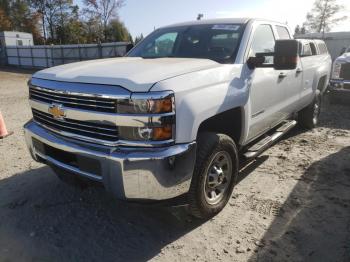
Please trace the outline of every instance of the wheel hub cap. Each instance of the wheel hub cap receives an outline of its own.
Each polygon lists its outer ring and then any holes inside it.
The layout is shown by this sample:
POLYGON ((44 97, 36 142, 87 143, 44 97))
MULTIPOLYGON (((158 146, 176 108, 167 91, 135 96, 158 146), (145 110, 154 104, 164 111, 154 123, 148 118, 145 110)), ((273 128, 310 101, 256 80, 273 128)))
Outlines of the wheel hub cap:
POLYGON ((223 151, 215 154, 211 161, 211 162, 207 171, 207 175, 206 182, 204 187, 204 191, 206 200, 209 204, 214 205, 220 202, 228 188, 229 187, 232 175, 232 163, 231 158, 228 152, 223 151))

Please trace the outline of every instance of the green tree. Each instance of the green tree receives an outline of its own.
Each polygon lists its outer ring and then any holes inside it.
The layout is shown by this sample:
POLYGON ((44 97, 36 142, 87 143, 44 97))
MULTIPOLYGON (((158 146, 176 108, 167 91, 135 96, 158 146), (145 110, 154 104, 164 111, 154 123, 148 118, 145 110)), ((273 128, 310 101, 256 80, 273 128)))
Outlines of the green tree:
POLYGON ((69 17, 71 13, 71 9, 73 2, 72 0, 30 0, 32 8, 41 15, 42 31, 45 39, 49 38, 51 42, 56 43, 65 43, 66 33, 66 28, 69 21, 69 17))
POLYGON ((126 0, 84 0, 84 4, 86 5, 84 12, 95 18, 100 24, 101 29, 102 27, 102 34, 104 38, 104 41, 107 41, 108 35, 108 25, 111 19, 117 18, 118 16, 118 10, 124 5, 125 1, 126 0))
POLYGON ((348 18, 345 16, 338 16, 340 11, 345 7, 337 3, 337 0, 316 0, 314 3, 313 9, 307 13, 305 25, 307 31, 313 32, 317 32, 322 33, 329 32, 331 27, 348 18))
POLYGON ((0 31, 4 31, 12 29, 11 28, 11 22, 9 18, 6 14, 4 10, 0 7, 0 31))
POLYGON ((8 30, 28 32, 32 33, 35 41, 38 41, 41 37, 40 31, 38 29, 38 21, 40 18, 38 13, 32 11, 27 0, 0 0, 0 30, 8 30))
POLYGON ((122 22, 117 19, 114 19, 110 21, 107 28, 107 41, 117 42, 126 41, 124 42, 129 42, 130 40, 130 34, 128 30, 122 22))
POLYGON ((134 42, 135 40, 135 46, 137 44, 144 39, 144 37, 142 33, 141 34, 140 36, 136 36, 134 42))

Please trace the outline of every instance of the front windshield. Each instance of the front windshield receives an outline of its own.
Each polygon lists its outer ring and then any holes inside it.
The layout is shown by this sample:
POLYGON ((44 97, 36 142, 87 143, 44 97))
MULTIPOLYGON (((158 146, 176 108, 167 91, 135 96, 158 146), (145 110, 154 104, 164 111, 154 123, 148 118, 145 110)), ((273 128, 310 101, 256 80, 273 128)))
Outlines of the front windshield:
POLYGON ((149 59, 169 57, 184 58, 195 58, 210 59, 222 63, 231 63, 234 61, 239 45, 243 29, 243 24, 211 24, 209 25, 200 25, 184 26, 160 29, 154 32, 147 37, 127 55, 131 57, 141 57, 145 59, 149 59))

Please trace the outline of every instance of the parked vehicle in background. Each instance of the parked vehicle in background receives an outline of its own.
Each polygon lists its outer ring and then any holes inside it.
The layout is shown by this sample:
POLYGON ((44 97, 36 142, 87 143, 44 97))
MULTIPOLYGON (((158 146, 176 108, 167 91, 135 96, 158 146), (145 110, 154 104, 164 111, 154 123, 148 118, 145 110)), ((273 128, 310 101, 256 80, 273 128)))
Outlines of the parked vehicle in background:
POLYGON ((198 217, 210 217, 221 211, 229 199, 236 182, 241 161, 255 158, 299 122, 304 128, 312 128, 317 125, 321 104, 321 99, 330 75, 331 61, 323 42, 292 40, 290 31, 285 24, 257 19, 217 19, 178 24, 161 28, 153 32, 128 53, 128 57, 81 62, 47 69, 34 74, 29 84, 30 102, 34 118, 24 126, 27 144, 34 159, 51 165, 61 179, 73 183, 83 183, 83 178, 100 183, 118 199, 137 200, 164 200, 186 195, 191 213, 198 217))
POLYGON ((331 79, 329 84, 330 98, 330 102, 335 103, 341 101, 346 101, 349 105, 350 101, 350 47, 348 47, 343 54, 336 59, 333 64, 333 67, 331 79))

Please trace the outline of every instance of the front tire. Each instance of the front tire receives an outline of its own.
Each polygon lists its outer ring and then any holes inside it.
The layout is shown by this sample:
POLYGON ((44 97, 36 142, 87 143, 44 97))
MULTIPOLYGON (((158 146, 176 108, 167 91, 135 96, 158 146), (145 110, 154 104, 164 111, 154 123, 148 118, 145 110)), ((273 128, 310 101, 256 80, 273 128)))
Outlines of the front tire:
POLYGON ((319 119, 319 116, 321 112, 322 98, 321 94, 318 89, 315 97, 313 101, 310 105, 303 109, 298 113, 298 121, 300 126, 307 129, 312 129, 316 127, 318 123, 319 119))
POLYGON ((208 132, 200 133, 197 142, 197 155, 194 172, 189 192, 189 210, 192 215, 198 218, 205 219, 209 218, 219 213, 225 206, 229 200, 238 176, 238 154, 236 146, 234 142, 229 136, 222 134, 217 134, 208 132))

